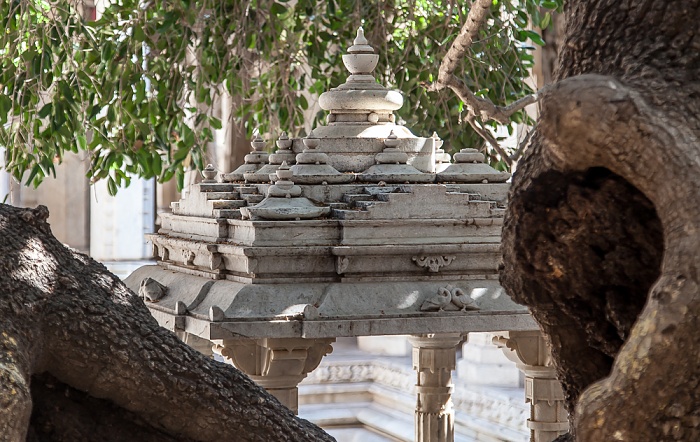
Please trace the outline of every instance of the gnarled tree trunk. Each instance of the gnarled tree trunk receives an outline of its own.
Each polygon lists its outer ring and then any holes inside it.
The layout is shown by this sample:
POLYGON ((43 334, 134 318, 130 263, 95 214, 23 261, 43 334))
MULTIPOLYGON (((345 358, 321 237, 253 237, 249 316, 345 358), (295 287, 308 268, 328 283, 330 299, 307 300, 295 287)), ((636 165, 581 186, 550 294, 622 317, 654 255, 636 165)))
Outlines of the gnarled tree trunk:
POLYGON ((623 441, 700 440, 700 162, 700 0, 647 1, 572 0, 567 3, 566 34, 555 85, 542 99, 542 112, 530 146, 515 175, 503 235, 504 266, 501 281, 514 299, 528 305, 552 345, 553 355, 572 415, 573 435, 578 441, 623 441))
POLYGON ((233 367, 212 360, 190 348, 156 323, 141 300, 101 265, 88 257, 63 246, 50 233, 47 208, 22 209, 0 204, 0 441, 75 441, 329 441, 333 439, 316 426, 298 417, 233 367))

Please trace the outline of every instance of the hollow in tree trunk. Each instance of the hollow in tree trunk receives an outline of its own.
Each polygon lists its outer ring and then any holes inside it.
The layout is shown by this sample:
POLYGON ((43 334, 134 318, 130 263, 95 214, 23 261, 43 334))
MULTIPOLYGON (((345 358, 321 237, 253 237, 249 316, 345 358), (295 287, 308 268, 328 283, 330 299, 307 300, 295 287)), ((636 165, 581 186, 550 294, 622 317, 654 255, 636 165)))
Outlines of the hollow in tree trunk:
POLYGON ((565 39, 555 77, 557 84, 543 96, 541 114, 531 143, 514 177, 504 228, 502 283, 515 300, 529 306, 549 341, 571 415, 572 437, 579 441, 623 441, 700 440, 700 132, 700 0, 647 1, 573 0, 567 2, 565 39))

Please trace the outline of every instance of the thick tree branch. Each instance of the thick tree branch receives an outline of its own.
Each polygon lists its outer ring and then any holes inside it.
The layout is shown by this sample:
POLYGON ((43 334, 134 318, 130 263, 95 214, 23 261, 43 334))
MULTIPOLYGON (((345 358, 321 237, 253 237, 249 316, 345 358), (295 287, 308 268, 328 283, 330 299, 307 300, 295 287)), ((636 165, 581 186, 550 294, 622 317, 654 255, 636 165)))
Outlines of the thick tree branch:
POLYGON ((22 209, 0 204, 0 313, 0 440, 24 440, 29 428, 38 440, 175 441, 330 441, 334 439, 314 425, 299 418, 233 367, 208 358, 188 346, 154 321, 142 300, 97 262, 65 247, 53 237, 46 221, 48 210, 42 206, 37 209, 22 209), (116 426, 97 437, 98 417, 107 422, 128 422, 116 426), (64 404, 59 407, 52 392, 56 387, 69 393, 64 404), (100 401, 83 400, 76 390, 100 401), (42 381, 48 389, 35 390, 42 381), (61 424, 70 416, 70 425, 61 424), (117 419, 115 409, 123 409, 117 419))
POLYGON ((428 91, 438 91, 449 87, 465 104, 470 115, 466 120, 482 138, 486 140, 505 160, 510 165, 512 161, 489 132, 478 126, 476 122, 476 115, 484 122, 494 120, 501 124, 508 124, 510 117, 515 113, 529 105, 537 102, 540 98, 542 91, 524 97, 505 107, 499 107, 489 100, 477 96, 469 89, 465 83, 454 74, 457 68, 470 48, 487 19, 492 4, 491 0, 474 0, 466 20, 459 33, 448 50, 440 66, 436 82, 425 86, 428 91))

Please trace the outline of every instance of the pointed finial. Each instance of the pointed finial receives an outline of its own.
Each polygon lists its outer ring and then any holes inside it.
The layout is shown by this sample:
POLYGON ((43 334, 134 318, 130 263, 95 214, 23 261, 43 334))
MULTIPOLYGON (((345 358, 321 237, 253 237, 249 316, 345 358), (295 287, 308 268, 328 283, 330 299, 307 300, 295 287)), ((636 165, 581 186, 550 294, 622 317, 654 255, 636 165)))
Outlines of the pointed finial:
POLYGON ((258 128, 256 128, 253 132, 254 139, 251 141, 251 145, 254 149, 254 151, 261 151, 265 147, 265 143, 261 136, 260 137, 260 132, 258 128))
POLYGON ((311 130, 307 137, 302 140, 304 145, 308 148, 312 149, 316 148, 319 144, 320 140, 316 137, 312 130, 311 130))
POLYGON ((357 31, 357 34, 355 39, 354 40, 353 44, 356 45, 368 45, 369 43, 364 34, 364 30, 362 26, 360 26, 357 31))
POLYGON ((434 144, 436 150, 441 150, 442 145, 443 147, 444 142, 439 136, 436 131, 434 131, 432 137, 434 144))
POLYGON ((284 183, 279 180, 285 181, 289 181, 293 178, 293 173, 291 169, 285 160, 276 171, 276 174, 278 179, 276 183, 279 186, 284 183))
POLYGON ((359 27, 357 31, 357 35, 353 42, 353 45, 348 49, 348 53, 353 54, 374 54, 374 48, 370 45, 368 41, 365 37, 363 28, 359 27))
POLYGON ((395 148, 399 143, 398 137, 396 135, 392 129, 388 137, 384 140, 384 144, 386 148, 395 148))
POLYGON ((283 131, 276 142, 276 144, 280 150, 288 150, 292 145, 292 140, 289 139, 286 131, 283 131))

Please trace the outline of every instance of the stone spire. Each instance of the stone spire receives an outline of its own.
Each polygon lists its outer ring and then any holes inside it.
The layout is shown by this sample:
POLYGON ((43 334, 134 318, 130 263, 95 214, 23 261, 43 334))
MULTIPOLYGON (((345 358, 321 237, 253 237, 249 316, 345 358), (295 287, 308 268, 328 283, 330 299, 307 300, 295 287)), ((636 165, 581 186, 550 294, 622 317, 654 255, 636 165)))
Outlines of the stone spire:
POLYGON ((246 182, 257 183, 263 183, 277 180, 275 173, 282 163, 293 164, 295 163, 295 155, 291 149, 292 144, 292 140, 288 137, 286 132, 282 132, 276 142, 278 149, 277 151, 268 157, 269 163, 265 165, 256 171, 251 173, 245 173, 244 176, 246 182))
POLYGON ((313 202, 307 198, 302 196, 302 189, 292 181, 293 173, 284 161, 276 171, 277 178, 275 184, 270 187, 266 198, 257 205, 250 207, 242 207, 241 212, 247 219, 289 220, 312 219, 330 214, 330 208, 313 202))
POLYGON ((350 74, 345 83, 336 88, 321 94, 319 101, 321 108, 330 112, 328 119, 329 124, 349 124, 366 123, 373 124, 394 122, 393 111, 399 109, 403 103, 403 98, 400 92, 391 90, 378 83, 372 74, 377 65, 379 58, 364 36, 364 30, 360 27, 352 46, 348 50, 348 54, 342 55, 343 62, 350 74))
POLYGON ((455 163, 450 165, 443 170, 438 172, 437 177, 438 182, 482 183, 502 183, 507 181, 511 176, 509 173, 497 171, 489 165, 485 163, 485 157, 475 149, 470 148, 466 148, 453 155, 455 163))
POLYGON ((268 162, 269 154, 263 150, 266 144, 260 135, 259 131, 256 129, 254 132, 254 139, 250 142, 253 149, 249 154, 244 157, 245 163, 232 172, 222 176, 224 182, 242 181, 246 179, 244 175, 253 173, 259 169, 268 162))
POLYGON ((297 164, 291 168, 297 183, 304 184, 338 184, 351 182, 355 178, 353 174, 343 174, 330 165, 328 155, 316 149, 320 145, 320 141, 312 131, 307 138, 302 139, 306 148, 296 156, 296 160, 297 164))
POLYGON ((433 132, 432 137, 435 148, 435 153, 436 171, 441 172, 447 168, 450 164, 451 160, 450 154, 445 152, 442 148, 444 141, 438 136, 437 132, 433 132))
POLYGON ((358 175, 358 180, 369 182, 402 183, 427 183, 435 181, 435 174, 431 173, 424 173, 412 166, 408 164, 408 155, 398 148, 400 141, 392 130, 389 136, 384 141, 385 147, 383 151, 375 155, 375 160, 377 164, 358 175))

